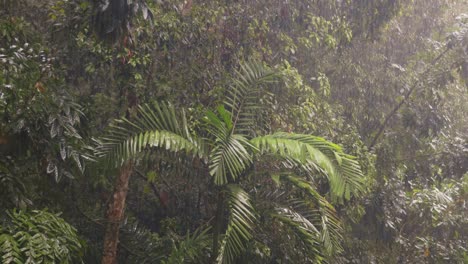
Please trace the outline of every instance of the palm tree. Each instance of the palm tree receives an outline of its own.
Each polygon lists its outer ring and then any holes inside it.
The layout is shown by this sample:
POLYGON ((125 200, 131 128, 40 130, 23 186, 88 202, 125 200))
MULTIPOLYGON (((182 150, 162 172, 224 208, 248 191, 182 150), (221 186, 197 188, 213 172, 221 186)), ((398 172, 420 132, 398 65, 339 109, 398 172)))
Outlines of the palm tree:
MULTIPOLYGON (((209 249, 212 263, 232 263, 237 259, 247 256, 260 248, 272 248, 271 252, 282 252, 281 248, 273 250, 276 242, 271 239, 288 238, 286 242, 295 247, 301 261, 319 263, 330 258, 335 253, 340 251, 341 225, 333 206, 317 190, 317 179, 326 179, 331 199, 349 199, 353 195, 358 195, 363 191, 362 173, 359 165, 353 157, 345 154, 340 147, 322 138, 309 135, 279 132, 267 135, 255 135, 254 122, 260 106, 259 99, 267 93, 265 87, 279 78, 281 73, 259 63, 251 62, 242 65, 228 88, 225 103, 213 111, 207 111, 201 129, 189 126, 185 112, 167 103, 156 103, 140 106, 136 117, 130 120, 123 118, 112 125, 108 135, 101 140, 97 150, 98 155, 114 165, 122 167, 114 198, 119 198, 118 203, 111 203, 109 225, 104 246, 112 244, 113 249, 106 248, 102 263, 112 263, 116 260, 103 260, 108 256, 115 257, 118 235, 118 225, 123 214, 126 190, 134 159, 147 150, 154 149, 190 157, 194 164, 201 164, 201 171, 212 180, 210 187, 216 192, 216 208, 208 230, 197 230, 195 234, 204 234, 191 239, 201 237, 205 241, 208 234, 213 243, 205 243, 204 251, 209 249)), ((201 257, 192 251, 185 250, 192 258, 201 257)), ((173 253, 179 257, 182 251, 178 248, 173 253)), ((167 259, 180 259, 172 255, 167 259)))

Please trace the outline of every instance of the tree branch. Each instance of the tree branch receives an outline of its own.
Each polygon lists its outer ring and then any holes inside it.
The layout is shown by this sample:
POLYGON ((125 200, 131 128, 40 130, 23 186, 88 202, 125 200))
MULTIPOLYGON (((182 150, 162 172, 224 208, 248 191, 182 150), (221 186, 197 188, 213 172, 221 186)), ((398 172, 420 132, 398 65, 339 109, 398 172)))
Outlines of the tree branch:
MULTIPOLYGON (((405 95, 401 101, 396 105, 394 107, 386 116, 377 133, 369 146, 369 149, 372 150, 376 144, 378 140, 384 131, 392 117, 399 111, 401 107, 405 104, 416 89, 421 82, 422 78, 418 78, 413 84, 409 90, 405 95)), ((445 50, 440 54, 431 62, 430 66, 425 69, 423 73, 420 74, 421 77, 427 74, 432 67, 433 66, 450 50, 450 47, 447 45, 445 50)))

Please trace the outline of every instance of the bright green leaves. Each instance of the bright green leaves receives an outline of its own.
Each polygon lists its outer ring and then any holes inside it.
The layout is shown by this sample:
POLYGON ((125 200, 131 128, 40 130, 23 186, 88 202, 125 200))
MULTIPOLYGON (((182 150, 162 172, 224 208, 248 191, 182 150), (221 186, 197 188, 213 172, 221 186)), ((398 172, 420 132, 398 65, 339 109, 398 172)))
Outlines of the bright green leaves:
POLYGON ((248 62, 240 65, 240 69, 231 80, 231 84, 228 89, 226 98, 224 103, 228 110, 229 109, 234 131, 245 134, 251 129, 254 124, 255 117, 259 108, 260 108, 259 99, 270 94, 265 89, 261 89, 264 85, 275 82, 280 76, 280 72, 277 71, 265 66, 259 62, 248 62))
POLYGON ((364 177, 357 161, 351 156, 344 154, 339 146, 325 140, 325 139, 308 135, 285 133, 280 132, 270 135, 263 136, 255 138, 250 141, 255 147, 259 149, 259 154, 272 154, 276 155, 280 158, 291 161, 304 170, 313 178, 315 173, 324 173, 327 177, 329 181, 331 193, 334 198, 339 199, 344 198, 348 200, 351 198, 351 194, 358 195, 362 193, 364 189, 363 182, 364 177))
POLYGON ((231 114, 227 111, 223 105, 219 105, 217 109, 219 114, 222 119, 222 120, 226 126, 226 127, 228 130, 232 130, 233 128, 232 118, 231 114))
POLYGON ((57 215, 44 211, 35 210, 30 212, 20 211, 13 211, 8 214, 9 218, 5 226, 0 226, 0 249, 1 261, 6 264, 13 263, 19 264, 24 263, 75 263, 79 262, 82 255, 83 246, 77 234, 76 229, 71 226, 57 215))
POLYGON ((115 165, 119 165, 146 149, 148 147, 156 147, 167 151, 174 152, 184 151, 191 154, 203 156, 202 144, 201 140, 197 140, 189 131, 184 111, 177 111, 173 105, 162 103, 155 103, 151 105, 140 106, 138 110, 138 116, 131 121, 125 118, 118 120, 111 126, 107 135, 99 140, 95 153, 100 157, 107 157, 108 161, 115 165))
POLYGON ((0 236, 0 253, 2 253, 2 263, 10 264, 11 263, 19 264, 23 263, 23 259, 21 255, 21 250, 19 247, 18 242, 12 235, 5 233, 1 228, 2 233, 0 236))
POLYGON ((267 153, 276 154, 280 157, 290 159, 301 164, 305 165, 311 162, 327 172, 329 174, 333 174, 335 173, 333 165, 329 158, 323 153, 314 147, 313 144, 308 144, 299 140, 297 134, 275 133, 275 134, 258 137, 251 140, 251 143, 260 149, 260 154, 265 154, 267 153))
POLYGON ((253 229, 256 219, 255 211, 251 203, 249 195, 239 186, 230 184, 226 186, 227 201, 230 214, 227 229, 223 240, 220 249, 217 259, 217 263, 232 263, 236 257, 240 255, 246 249, 246 245, 253 237, 253 229))
POLYGON ((240 175, 252 162, 252 158, 251 154, 248 150, 251 146, 246 138, 240 135, 230 135, 223 141, 218 141, 218 144, 213 149, 210 154, 210 160, 209 167, 210 173, 214 178, 215 184, 220 185, 228 183, 228 174, 232 180, 236 180, 240 175))
POLYGON ((208 110, 205 120, 207 124, 207 129, 212 137, 213 137, 212 142, 213 147, 209 156, 209 170, 214 179, 215 184, 222 185, 229 182, 228 177, 229 175, 232 180, 236 180, 240 175, 252 162, 252 151, 253 147, 243 135, 233 134, 233 125, 230 118, 230 113, 225 110, 224 107, 218 107, 219 116, 208 110))
POLYGON ((204 119, 205 123, 208 125, 207 128, 208 132, 213 136, 218 139, 223 139, 227 138, 231 133, 232 135, 233 124, 231 120, 231 116, 229 112, 227 112, 223 106, 218 106, 218 114, 208 110, 204 119))
POLYGON ((235 181, 239 176, 252 162, 252 153, 253 147, 245 137, 251 129, 255 119, 255 111, 259 108, 260 87, 265 84, 275 81, 279 76, 277 72, 265 66, 258 62, 249 62, 240 65, 240 70, 236 72, 228 91, 225 102, 225 106, 222 105, 217 108, 217 114, 208 110, 205 119, 208 126, 208 131, 213 138, 213 147, 210 153, 209 171, 214 178, 215 184, 222 185, 229 182, 228 176, 235 181), (241 134, 234 134, 239 131, 241 134))
POLYGON ((164 150, 175 152, 183 150, 187 152, 198 152, 197 145, 185 138, 171 132, 154 130, 156 131, 148 131, 139 133, 130 137, 123 142, 120 142, 118 138, 108 137, 102 139, 107 142, 100 148, 103 149, 99 153, 111 152, 111 159, 118 163, 122 163, 126 160, 129 159, 142 151, 147 147, 157 147, 164 150))
MULTIPOLYGON (((293 190, 286 200, 287 204, 275 203, 266 211, 264 216, 282 225, 288 234, 295 233, 304 250, 312 252, 309 256, 318 262, 340 251, 341 227, 334 208, 316 190, 312 182, 317 179, 316 175, 325 175, 329 183, 331 197, 339 200, 350 199, 352 195, 361 194, 363 187, 362 180, 363 176, 358 163, 351 156, 345 155, 340 147, 322 138, 309 135, 286 133, 280 132, 250 139, 261 102, 258 100, 268 94, 261 87, 276 80, 279 74, 273 70, 258 63, 244 63, 233 79, 224 104, 219 106, 214 111, 206 110, 202 126, 189 126, 183 110, 177 109, 172 104, 162 103, 141 106, 135 118, 118 120, 110 129, 108 135, 101 140, 96 152, 100 156, 105 156, 118 165, 151 147, 170 152, 184 152, 194 158, 200 158, 200 171, 210 177, 221 193, 215 220, 217 226, 213 238, 213 248, 217 263, 232 263, 247 250, 247 245, 255 239, 255 232, 258 222, 257 200, 252 200, 247 190, 252 191, 245 176, 252 171, 251 168, 256 156, 268 154, 277 160, 279 165, 285 161, 292 166, 284 166, 280 172, 271 169, 276 185, 265 187, 289 191, 293 190), (283 170, 295 172, 299 170, 303 172, 304 178, 295 177, 282 173, 283 170), (220 233, 225 233, 219 245, 218 238, 220 233), (283 189, 285 180, 289 185, 283 189), (227 210, 222 207, 227 203, 227 210)), ((198 235, 188 236, 186 242, 178 245, 169 259, 169 263, 197 258, 196 251, 208 250, 206 245, 196 250, 192 244, 199 239, 206 242, 205 232, 198 235), (193 255, 182 254, 194 250, 193 255)))

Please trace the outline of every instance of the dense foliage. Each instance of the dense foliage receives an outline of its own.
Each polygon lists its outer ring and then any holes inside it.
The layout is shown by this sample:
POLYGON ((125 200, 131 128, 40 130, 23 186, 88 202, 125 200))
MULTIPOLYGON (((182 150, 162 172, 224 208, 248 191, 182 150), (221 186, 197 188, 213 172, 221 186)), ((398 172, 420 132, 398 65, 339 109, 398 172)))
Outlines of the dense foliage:
POLYGON ((82 255, 82 244, 77 235, 76 229, 72 227, 57 215, 52 214, 46 211, 40 211, 34 210, 29 213, 22 211, 16 211, 8 212, 8 218, 5 225, 0 227, 0 252, 2 256, 2 263, 75 263, 79 262, 82 255))
POLYGON ((154 0, 6 0, 0 2, 0 254, 3 263, 114 263, 219 263, 468 263, 468 225, 468 6, 465 1, 425 0, 288 1, 154 0))

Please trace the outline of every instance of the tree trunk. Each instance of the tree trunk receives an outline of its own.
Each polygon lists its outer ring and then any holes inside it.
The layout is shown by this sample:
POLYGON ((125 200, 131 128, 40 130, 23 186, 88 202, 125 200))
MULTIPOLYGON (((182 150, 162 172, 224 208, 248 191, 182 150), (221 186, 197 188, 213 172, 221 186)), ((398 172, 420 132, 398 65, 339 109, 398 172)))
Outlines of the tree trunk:
POLYGON ((114 191, 106 216, 107 225, 105 233, 103 248, 102 264, 117 264, 117 251, 119 240, 119 232, 120 224, 123 218, 126 199, 128 191, 129 181, 133 168, 133 162, 128 160, 121 168, 114 187, 114 191))
POLYGON ((213 250, 212 263, 216 263, 216 259, 218 255, 219 247, 219 235, 221 231, 221 229, 223 218, 223 213, 224 207, 223 209, 224 201, 224 196, 221 189, 219 188, 218 192, 216 213, 214 221, 215 221, 214 225, 213 244, 213 250))

